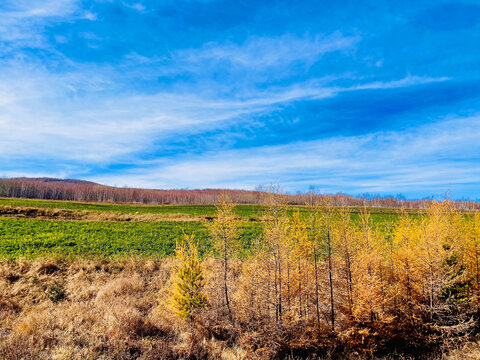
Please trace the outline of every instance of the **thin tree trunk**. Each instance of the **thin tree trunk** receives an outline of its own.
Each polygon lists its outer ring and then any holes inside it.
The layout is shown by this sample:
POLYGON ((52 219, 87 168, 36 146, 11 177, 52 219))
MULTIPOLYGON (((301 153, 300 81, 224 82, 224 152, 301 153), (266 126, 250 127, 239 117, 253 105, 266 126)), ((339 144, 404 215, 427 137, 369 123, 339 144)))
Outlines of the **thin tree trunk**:
POLYGON ((291 303, 290 284, 290 262, 288 256, 287 257, 287 292, 288 310, 288 314, 290 314, 291 308, 291 303))
MULTIPOLYGON (((380 277, 381 289, 382 300, 385 298, 384 288, 383 271, 383 267, 381 262, 380 261, 379 268, 379 273, 380 277)), ((384 301, 382 301, 382 310, 384 313, 385 309, 384 301)))
POLYGON ((332 253, 332 246, 331 242, 329 226, 327 220, 327 235, 328 253, 328 257, 329 277, 330 295, 331 319, 331 323, 332 331, 334 331, 335 327, 335 316, 334 301, 333 280, 333 274, 332 253))
POLYGON ((309 264, 308 262, 304 262, 305 276, 305 291, 306 289, 305 296, 305 312, 307 323, 310 319, 310 315, 309 302, 310 298, 309 293, 309 289, 306 287, 310 284, 309 279, 309 264))
POLYGON ((299 306, 299 316, 300 322, 302 319, 302 305, 303 307, 302 298, 302 288, 301 275, 302 277, 301 270, 301 259, 299 259, 298 266, 298 286, 299 302, 298 300, 299 306))
MULTIPOLYGON (((278 275, 279 287, 278 296, 279 294, 278 303, 278 315, 279 325, 283 324, 282 323, 282 295, 282 269, 280 247, 279 243, 277 243, 277 247, 278 251, 277 253, 278 261, 278 275)), ((279 239, 276 240, 279 242, 279 239)))
POLYGON ((349 313, 348 314, 350 318, 353 316, 353 297, 352 280, 350 252, 349 244, 347 238, 345 222, 343 224, 343 241, 345 245, 345 270, 347 293, 347 297, 349 309, 349 313))
POLYGON ((477 292, 480 291, 480 277, 479 260, 478 247, 479 246, 475 245, 476 248, 475 249, 476 267, 476 278, 477 288, 477 292))
POLYGON ((321 325, 320 324, 320 320, 319 301, 319 290, 318 275, 317 256, 316 248, 314 245, 314 261, 315 281, 315 296, 316 310, 316 314, 317 326, 321 325))
POLYGON ((347 289, 347 294, 349 306, 349 316, 352 317, 353 315, 353 289, 352 280, 351 263, 350 256, 348 252, 347 253, 346 265, 347 289))
POLYGON ((274 285, 275 305, 275 317, 276 327, 278 330, 279 324, 279 319, 278 290, 278 260, 276 254, 274 257, 275 264, 274 279, 274 285))
POLYGON ((427 242, 426 246, 428 259, 429 269, 429 280, 430 284, 429 295, 430 315, 430 320, 432 320, 433 311, 434 297, 434 291, 433 270, 433 265, 431 257, 429 243, 427 238, 427 242))
POLYGON ((255 301, 254 303, 255 295, 255 273, 253 270, 251 273, 251 283, 250 288, 251 286, 250 297, 250 313, 251 311, 250 321, 256 322, 255 321, 255 310, 254 312, 255 306, 255 301))
POLYGON ((476 219, 474 216, 473 223, 474 241, 475 249, 476 269, 476 274, 477 292, 479 292, 480 290, 480 278, 479 259, 478 246, 477 242, 476 231, 476 219))
POLYGON ((404 238, 406 242, 406 261, 405 261, 407 280, 407 293, 408 303, 409 313, 411 317, 413 311, 412 306, 413 301, 412 296, 412 292, 410 276, 410 272, 409 251, 409 240, 408 238, 404 238))
POLYGON ((224 292, 226 305, 228 313, 229 320, 232 326, 234 325, 234 322, 229 300, 228 291, 227 279, 228 267, 227 245, 227 244, 225 240, 224 245, 224 292))

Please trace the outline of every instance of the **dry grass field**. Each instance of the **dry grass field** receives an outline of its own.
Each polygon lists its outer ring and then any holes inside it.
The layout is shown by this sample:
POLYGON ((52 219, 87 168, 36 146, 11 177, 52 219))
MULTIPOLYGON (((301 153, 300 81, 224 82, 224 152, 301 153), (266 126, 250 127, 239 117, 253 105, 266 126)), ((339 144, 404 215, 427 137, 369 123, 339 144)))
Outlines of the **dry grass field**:
MULTIPOLYGON (((2 261, 0 265, 0 360, 35 359, 184 359, 193 358, 216 359, 266 359, 275 357, 279 344, 272 338, 268 338, 269 332, 244 331, 234 334, 222 333, 215 320, 219 313, 218 304, 212 303, 193 338, 187 326, 173 316, 165 303, 165 290, 170 287, 170 276, 175 259, 156 260, 134 257, 114 260, 97 260, 79 259, 71 261, 48 259, 2 261)), ((474 341, 461 345, 453 342, 434 353, 424 352, 420 358, 429 359, 460 360, 479 359, 480 345, 474 341)), ((343 358, 356 359, 371 358, 368 349, 330 349, 320 347, 308 358, 343 358)), ((205 265, 208 270, 206 290, 213 301, 218 295, 215 286, 217 279, 215 274, 221 272, 221 264, 211 258, 205 265)), ((378 358, 393 359, 418 358, 413 355, 398 355, 390 354, 378 358)), ((300 356, 298 350, 283 355, 288 358, 291 354, 300 356)), ((336 342, 327 338, 322 340, 328 345, 336 342)))

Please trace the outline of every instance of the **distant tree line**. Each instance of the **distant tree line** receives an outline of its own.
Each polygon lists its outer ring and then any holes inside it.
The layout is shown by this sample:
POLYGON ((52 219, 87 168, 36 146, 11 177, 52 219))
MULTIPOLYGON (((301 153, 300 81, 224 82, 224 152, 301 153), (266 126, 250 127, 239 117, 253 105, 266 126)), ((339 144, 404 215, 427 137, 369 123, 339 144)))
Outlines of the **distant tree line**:
MULTIPOLYGON (((254 191, 240 190, 208 189, 197 189, 193 190, 181 189, 162 190, 107 186, 87 181, 78 180, 43 178, 5 178, 0 180, 0 197, 30 198, 35 199, 79 201, 92 202, 113 202, 151 204, 215 204, 223 194, 227 194, 231 200, 238 204, 261 204, 263 196, 267 191, 260 188, 254 191)), ((413 209, 427 209, 432 203, 431 199, 419 200, 407 200, 391 197, 355 197, 338 193, 337 194, 321 195, 317 194, 318 199, 328 197, 332 206, 357 206, 386 207, 413 209)), ((311 201, 312 192, 292 194, 286 194, 282 195, 287 203, 293 205, 303 205, 311 201)), ((480 204, 474 201, 462 201, 453 201, 456 208, 461 209, 480 209, 480 204)))

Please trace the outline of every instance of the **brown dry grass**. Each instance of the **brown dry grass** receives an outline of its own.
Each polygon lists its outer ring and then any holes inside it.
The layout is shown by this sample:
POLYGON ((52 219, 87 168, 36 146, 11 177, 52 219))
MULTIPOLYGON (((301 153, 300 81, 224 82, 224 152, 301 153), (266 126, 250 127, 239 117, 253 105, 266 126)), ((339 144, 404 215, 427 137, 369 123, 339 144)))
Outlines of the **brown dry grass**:
POLYGON ((162 296, 169 287, 170 275, 174 259, 159 260, 132 257, 120 259, 79 259, 66 261, 46 258, 34 260, 0 261, 0 360, 25 359, 180 359, 195 358, 232 360, 250 358, 244 349, 209 336, 194 339, 182 322, 172 316, 162 296), (55 295, 62 291, 65 295, 57 299, 55 295))
MULTIPOLYGON (((212 280, 219 274, 220 264, 214 260, 207 260, 207 290, 210 295, 211 307, 203 320, 196 338, 192 338, 187 328, 180 320, 173 317, 167 306, 164 297, 170 286, 170 274, 174 262, 173 258, 160 260, 132 257, 120 259, 86 259, 66 260, 46 258, 34 260, 0 261, 0 360, 27 359, 196 359, 267 359, 276 357, 273 341, 254 331, 239 333, 222 339, 224 328, 218 328, 215 320, 219 315, 221 294, 215 295, 219 291, 212 280)), ((478 344, 471 343, 444 356, 444 360, 467 359, 477 359, 480 353, 478 344)), ((239 263, 232 263, 232 272, 238 270, 239 263)), ((353 353, 347 358, 360 359, 360 355, 353 353)))
POLYGON ((206 217, 196 216, 185 214, 129 214, 117 212, 103 212, 83 210, 54 209, 48 208, 42 208, 4 205, 0 205, 0 216, 19 218, 30 218, 43 219, 66 220, 95 221, 140 221, 144 222, 167 221, 198 221, 205 220, 206 217))
POLYGON ((457 349, 453 350, 446 354, 444 356, 442 360, 476 360, 480 359, 480 342, 468 342, 462 346, 457 349))
POLYGON ((169 334, 161 327, 155 311, 159 289, 163 287, 168 280, 170 260, 164 260, 161 264, 157 261, 131 258, 108 261, 78 260, 74 262, 65 262, 43 259, 32 261, 3 262, 0 266, 0 311, 2 315, 0 322, 0 359, 96 359, 131 358, 162 358, 164 353, 168 359, 168 352, 165 347, 168 339, 176 335, 172 328, 169 334), (65 291, 65 297, 58 300, 51 298, 49 290, 56 285, 65 291))

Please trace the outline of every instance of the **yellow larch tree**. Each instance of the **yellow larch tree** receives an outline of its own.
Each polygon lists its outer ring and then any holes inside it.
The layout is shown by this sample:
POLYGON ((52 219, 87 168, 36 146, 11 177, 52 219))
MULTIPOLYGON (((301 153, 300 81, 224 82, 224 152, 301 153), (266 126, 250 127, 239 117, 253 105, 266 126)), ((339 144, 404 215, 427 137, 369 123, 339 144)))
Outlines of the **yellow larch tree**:
POLYGON ((267 195, 265 203, 267 214, 264 223, 264 241, 266 246, 272 257, 273 273, 273 292, 275 312, 275 321, 277 330, 282 326, 284 309, 284 282, 286 262, 286 255, 289 249, 288 238, 288 230, 289 222, 287 214, 287 200, 278 187, 273 187, 267 195))
POLYGON ((472 281, 472 286, 474 290, 475 294, 475 301, 477 304, 480 299, 480 212, 476 211, 476 212, 470 215, 466 222, 466 253, 467 255, 466 260, 468 273, 472 281))
POLYGON ((424 286, 429 316, 432 317, 439 299, 440 298, 449 298, 452 294, 452 285, 460 280, 459 275, 461 275, 462 269, 461 249, 459 247, 457 229, 459 225, 460 218, 452 206, 451 202, 447 200, 442 202, 433 202, 424 216, 420 223, 421 231, 417 255, 419 260, 424 281, 424 286))
POLYGON ((306 221, 302 217, 299 211, 293 213, 289 228, 288 234, 289 242, 290 240, 292 264, 294 275, 292 279, 293 284, 292 289, 291 296, 296 298, 296 309, 297 319, 301 322, 308 319, 309 293, 308 289, 309 285, 309 265, 313 255, 311 240, 309 236, 306 221))
POLYGON ((350 321, 352 318, 354 304, 353 285, 353 278, 352 273, 353 265, 357 248, 356 238, 351 218, 351 211, 348 207, 343 206, 337 209, 338 216, 338 220, 333 228, 333 235, 336 239, 341 263, 341 277, 340 275, 343 291, 343 301, 340 302, 340 307, 350 321))
POLYGON ((192 332, 195 319, 197 314, 208 305, 208 301, 206 293, 204 292, 205 282, 202 265, 197 246, 194 236, 185 234, 182 240, 177 241, 175 251, 177 262, 172 275, 171 307, 174 313, 189 323, 192 332))
POLYGON ((421 295, 420 278, 418 266, 418 252, 419 230, 418 221, 413 219, 404 209, 400 212, 400 216, 395 228, 392 240, 392 258, 396 275, 396 288, 394 292, 394 307, 396 312, 398 311, 406 317, 411 318, 415 315, 414 310, 414 306, 420 299, 421 295))
POLYGON ((354 292, 356 301, 354 308, 354 317, 363 321, 367 320, 372 321, 378 320, 378 317, 382 309, 383 299, 382 289, 384 285, 380 273, 381 256, 379 251, 380 249, 378 245, 380 241, 378 232, 373 227, 371 215, 364 205, 359 214, 359 224, 356 230, 357 239, 359 246, 357 254, 357 260, 354 265, 352 273, 355 280, 354 292))
POLYGON ((236 205, 225 193, 220 196, 217 206, 216 205, 217 214, 216 218, 210 223, 206 224, 211 234, 214 241, 214 246, 217 252, 220 256, 223 262, 222 286, 223 290, 224 303, 226 308, 229 321, 233 326, 234 322, 234 319, 230 303, 229 284, 229 263, 231 256, 235 254, 239 249, 238 236, 238 222, 235 217, 234 210, 236 205))

